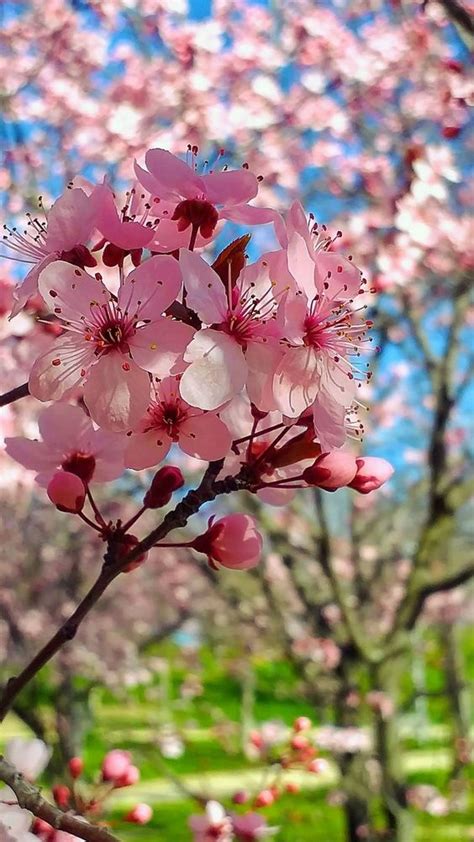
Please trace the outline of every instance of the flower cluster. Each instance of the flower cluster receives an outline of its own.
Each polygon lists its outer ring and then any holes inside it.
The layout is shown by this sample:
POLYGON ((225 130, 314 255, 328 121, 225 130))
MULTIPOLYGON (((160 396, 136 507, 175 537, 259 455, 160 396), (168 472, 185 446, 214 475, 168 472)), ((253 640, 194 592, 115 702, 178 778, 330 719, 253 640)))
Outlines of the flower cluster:
MULTIPOLYGON (((347 447, 347 439, 360 439, 362 427, 357 415, 357 389, 367 376, 360 358, 369 348, 366 281, 351 260, 336 250, 340 232, 333 238, 294 202, 284 219, 277 211, 251 204, 258 192, 259 179, 247 169, 198 172, 197 149, 192 147, 185 162, 162 149, 150 149, 145 156, 146 169, 135 164, 137 182, 121 203, 107 183, 72 185, 43 219, 30 218, 24 235, 13 229, 5 243, 33 267, 15 293, 14 316, 35 296, 40 296, 57 336, 30 366, 29 393, 42 402, 52 402, 39 416, 41 441, 7 437, 6 452, 36 474, 58 509, 82 515, 88 498, 98 531, 110 538, 92 497, 89 484, 117 479, 126 467, 138 471, 160 465, 174 444, 186 455, 205 462, 223 461, 221 477, 239 477, 243 486, 272 504, 285 504, 297 488, 317 486, 330 492, 345 485, 365 494, 385 483, 393 469, 381 459, 356 457, 347 447), (246 257, 250 234, 231 242, 211 263, 204 258, 227 219, 244 225, 271 224, 277 247, 250 263, 246 257)), ((219 563, 242 568, 257 563, 261 548, 259 535, 234 564, 223 546, 233 544, 245 528, 242 521, 210 524, 206 540, 193 545, 219 563)), ((163 506, 182 482, 168 476, 169 490, 163 492, 163 474, 156 505, 146 496, 143 508, 163 506)), ((125 550, 138 540, 121 527, 125 550)))

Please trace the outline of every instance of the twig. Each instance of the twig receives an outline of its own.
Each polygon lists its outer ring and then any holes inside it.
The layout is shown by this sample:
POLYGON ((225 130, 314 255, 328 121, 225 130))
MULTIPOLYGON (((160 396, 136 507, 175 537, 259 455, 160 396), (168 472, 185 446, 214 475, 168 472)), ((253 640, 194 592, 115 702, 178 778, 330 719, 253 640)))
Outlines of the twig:
POLYGON ((25 383, 20 386, 14 388, 4 394, 0 395, 0 407, 5 406, 18 400, 29 395, 29 387, 28 383, 25 383))
POLYGON ((55 829, 70 833, 88 842, 119 842, 118 838, 112 834, 104 827, 89 824, 86 820, 69 812, 63 812, 58 808, 48 802, 41 794, 39 789, 27 781, 4 757, 0 755, 0 779, 6 783, 15 792, 19 806, 29 811, 50 824, 55 829))

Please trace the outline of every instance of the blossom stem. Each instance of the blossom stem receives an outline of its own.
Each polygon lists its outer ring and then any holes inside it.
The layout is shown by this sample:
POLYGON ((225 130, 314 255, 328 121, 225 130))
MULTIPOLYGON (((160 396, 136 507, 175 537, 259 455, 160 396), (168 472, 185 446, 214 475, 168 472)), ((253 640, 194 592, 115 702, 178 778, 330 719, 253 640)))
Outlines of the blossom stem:
POLYGON ((243 443, 247 441, 251 438, 255 439, 256 438, 279 429, 284 425, 280 423, 251 434, 245 436, 239 439, 233 440, 233 446, 243 443))
POLYGON ((290 429, 289 427, 285 427, 276 437, 272 443, 266 448, 254 462, 252 462, 252 467, 259 464, 262 461, 275 449, 276 445, 280 442, 290 429))
POLYGON ((195 247, 196 242, 199 229, 199 226, 198 226, 194 224, 192 227, 191 235, 189 245, 188 247, 190 251, 193 251, 195 247))
POLYGON ((104 519, 94 500, 91 492, 89 486, 87 486, 86 493, 87 493, 87 497, 96 517, 97 521, 103 527, 107 526, 104 519))
POLYGON ((127 532, 137 521, 144 513, 148 507, 144 506, 137 511, 135 515, 130 518, 130 520, 125 523, 121 528, 122 532, 127 532))
POLYGON ((82 512, 78 512, 78 514, 83 521, 96 531, 100 533, 102 533, 102 529, 82 512))

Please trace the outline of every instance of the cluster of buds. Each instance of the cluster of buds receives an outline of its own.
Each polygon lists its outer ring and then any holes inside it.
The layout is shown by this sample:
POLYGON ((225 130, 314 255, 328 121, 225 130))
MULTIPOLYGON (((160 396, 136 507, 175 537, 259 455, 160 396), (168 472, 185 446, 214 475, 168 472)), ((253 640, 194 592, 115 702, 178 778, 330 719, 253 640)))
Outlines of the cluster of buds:
MULTIPOLYGON (((77 756, 70 759, 68 763, 69 783, 56 783, 51 790, 58 809, 65 812, 72 811, 79 816, 96 821, 103 813, 108 796, 116 789, 131 786, 137 783, 140 777, 140 773, 137 767, 133 765, 130 753, 119 749, 113 749, 107 753, 103 759, 100 773, 94 783, 83 781, 84 763, 82 758, 77 756)), ((42 819, 36 818, 31 831, 43 842, 72 842, 76 837, 57 830, 42 819)), ((123 817, 124 821, 136 824, 146 824, 151 820, 153 813, 152 809, 148 804, 138 803, 123 817)))

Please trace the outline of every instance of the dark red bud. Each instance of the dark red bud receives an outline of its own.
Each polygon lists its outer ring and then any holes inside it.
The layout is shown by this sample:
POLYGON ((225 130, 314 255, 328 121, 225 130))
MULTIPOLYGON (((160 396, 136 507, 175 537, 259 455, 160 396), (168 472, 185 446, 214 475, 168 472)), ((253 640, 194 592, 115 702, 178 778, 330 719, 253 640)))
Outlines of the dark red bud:
POLYGON ((53 796, 56 803, 60 808, 64 809, 68 807, 70 799, 71 793, 69 787, 61 784, 56 784, 52 789, 53 796))
POLYGON ((180 468, 173 466, 163 466, 155 475, 149 489, 146 493, 143 502, 145 507, 152 509, 156 509, 165 505, 169 502, 174 491, 175 491, 184 485, 184 478, 180 468))

